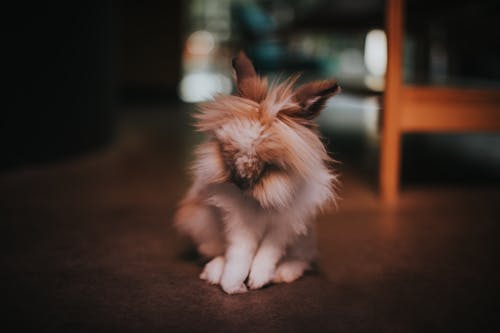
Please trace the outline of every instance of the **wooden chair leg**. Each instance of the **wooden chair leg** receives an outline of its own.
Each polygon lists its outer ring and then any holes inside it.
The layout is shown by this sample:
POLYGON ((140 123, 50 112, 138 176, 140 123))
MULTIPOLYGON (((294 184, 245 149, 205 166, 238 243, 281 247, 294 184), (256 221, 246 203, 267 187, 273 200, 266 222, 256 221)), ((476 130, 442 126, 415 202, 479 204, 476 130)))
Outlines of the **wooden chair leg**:
POLYGON ((400 143, 401 137, 400 132, 387 128, 383 133, 381 148, 381 156, 379 177, 380 187, 380 195, 383 202, 389 204, 393 204, 397 201, 399 189, 400 165, 401 144, 400 143))
POLYGON ((398 194, 400 169, 400 142, 401 138, 400 121, 399 117, 402 80, 402 55, 404 30, 403 25, 403 0, 387 0, 386 5, 386 27, 388 51, 388 58, 386 78, 386 84, 384 96, 384 105, 382 115, 382 133, 380 166, 379 177, 381 199, 386 203, 391 204, 396 202, 398 194))

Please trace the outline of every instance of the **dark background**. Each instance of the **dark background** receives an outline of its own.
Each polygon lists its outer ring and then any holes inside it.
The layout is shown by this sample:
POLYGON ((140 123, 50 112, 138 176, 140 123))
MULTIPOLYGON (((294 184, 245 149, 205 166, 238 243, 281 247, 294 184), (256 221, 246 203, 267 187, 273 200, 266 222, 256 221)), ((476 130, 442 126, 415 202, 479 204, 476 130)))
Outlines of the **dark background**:
MULTIPOLYGON (((186 60, 184 42, 191 31, 206 27, 194 8, 204 5, 208 12, 210 1, 124 1, 105 1, 33 3, 10 3, 5 12, 5 39, 3 43, 5 96, 1 124, 2 157, 0 169, 9 169, 33 163, 48 162, 95 149, 113 141, 122 106, 143 103, 164 103, 179 101, 178 86, 184 71, 181 64, 186 60)), ((241 48, 252 54, 257 68, 262 72, 304 72, 312 78, 325 76, 327 59, 313 56, 301 51, 290 51, 290 42, 297 35, 334 35, 353 40, 370 29, 383 27, 384 2, 379 0, 339 1, 256 1, 244 6, 238 1, 231 1, 232 16, 230 40, 221 44, 223 66, 227 66, 229 57, 241 48), (277 19, 279 13, 293 13, 291 21, 277 19)), ((406 36, 414 42, 406 53, 411 53, 410 64, 405 63, 405 79, 415 83, 474 86, 497 85, 500 79, 499 56, 498 1, 407 1, 406 36), (447 52, 447 64, 445 76, 431 64, 434 44, 447 52)), ((374 93, 358 82, 344 78, 334 70, 332 75, 339 76, 345 91, 369 95, 374 93)), ((464 146, 464 135, 455 140, 457 146, 464 146)), ((423 136, 419 143, 424 147, 430 136, 423 136)), ((335 45, 330 54, 337 54, 335 45)))
POLYGON ((93 150, 113 140, 117 117, 117 107, 140 97, 143 101, 149 99, 176 99, 176 89, 180 76, 181 46, 181 1, 78 1, 80 2, 11 3, 5 13, 6 40, 4 44, 4 81, 6 87, 1 126, 2 157, 0 168, 7 169, 28 164, 51 161, 93 150))

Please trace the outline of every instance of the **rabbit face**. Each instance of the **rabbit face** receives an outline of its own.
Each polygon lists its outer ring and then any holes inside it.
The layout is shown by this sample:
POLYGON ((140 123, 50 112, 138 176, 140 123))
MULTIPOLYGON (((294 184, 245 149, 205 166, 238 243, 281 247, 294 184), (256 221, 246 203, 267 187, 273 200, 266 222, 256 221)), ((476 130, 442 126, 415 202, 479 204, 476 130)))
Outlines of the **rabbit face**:
POLYGON ((295 77, 278 84, 273 85, 268 89, 267 81, 256 74, 251 61, 241 52, 233 61, 238 91, 238 96, 216 96, 213 101, 202 104, 196 118, 196 125, 199 130, 208 134, 210 139, 201 155, 211 156, 211 169, 215 182, 231 182, 242 191, 250 195, 264 207, 285 206, 293 196, 294 190, 299 183, 315 176, 315 170, 322 167, 330 159, 317 133, 313 120, 323 108, 326 100, 339 92, 339 87, 335 80, 313 82, 294 89, 295 77))

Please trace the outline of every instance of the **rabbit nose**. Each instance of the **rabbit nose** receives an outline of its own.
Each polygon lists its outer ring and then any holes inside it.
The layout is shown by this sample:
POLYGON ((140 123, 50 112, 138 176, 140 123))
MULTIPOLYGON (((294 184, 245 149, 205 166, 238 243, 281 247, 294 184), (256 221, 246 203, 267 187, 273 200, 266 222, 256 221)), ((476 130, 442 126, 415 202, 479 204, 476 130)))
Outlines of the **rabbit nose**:
POLYGON ((260 175, 262 170, 262 164, 254 155, 243 154, 235 159, 233 167, 231 169, 231 177, 234 184, 238 186, 242 190, 247 190, 253 187, 258 181, 260 175))
POLYGON ((242 190, 246 190, 250 188, 251 186, 251 181, 247 177, 243 177, 237 173, 233 173, 231 176, 231 180, 236 186, 242 190))

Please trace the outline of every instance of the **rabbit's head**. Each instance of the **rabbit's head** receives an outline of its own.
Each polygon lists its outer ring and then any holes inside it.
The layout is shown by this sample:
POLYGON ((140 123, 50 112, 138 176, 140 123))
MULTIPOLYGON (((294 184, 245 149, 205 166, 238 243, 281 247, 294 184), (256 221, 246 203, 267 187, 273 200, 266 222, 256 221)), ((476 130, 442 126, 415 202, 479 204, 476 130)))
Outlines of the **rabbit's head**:
POLYGON ((251 62, 243 52, 232 61, 236 76, 237 95, 227 96, 216 96, 212 101, 202 104, 196 116, 196 128, 210 135, 211 141, 198 153, 208 155, 205 159, 212 161, 210 166, 202 166, 212 168, 213 182, 231 182, 244 192, 250 195, 264 207, 282 207, 289 204, 298 183, 303 182, 318 176, 318 168, 323 168, 330 159, 318 135, 314 121, 323 108, 327 99, 339 92, 340 88, 335 80, 311 82, 294 89, 295 77, 269 87, 266 79, 257 75, 251 62))

